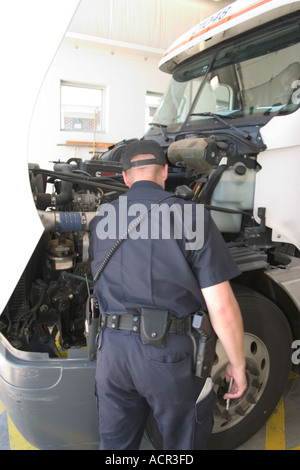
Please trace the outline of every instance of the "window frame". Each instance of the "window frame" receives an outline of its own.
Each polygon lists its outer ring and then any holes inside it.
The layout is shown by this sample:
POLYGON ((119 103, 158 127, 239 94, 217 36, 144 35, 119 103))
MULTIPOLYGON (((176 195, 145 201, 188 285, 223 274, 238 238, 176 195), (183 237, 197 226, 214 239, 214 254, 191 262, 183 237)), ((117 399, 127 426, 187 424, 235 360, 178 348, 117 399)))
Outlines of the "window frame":
POLYGON ((90 134, 93 133, 102 134, 106 132, 105 117, 105 99, 106 87, 103 85, 80 82, 69 80, 60 79, 59 90, 60 94, 59 111, 60 115, 59 120, 59 128, 61 132, 73 132, 86 133, 90 134), (101 98, 100 105, 96 105, 95 108, 100 108, 100 129, 95 128, 91 129, 69 128, 65 128, 63 122, 64 116, 63 112, 62 91, 62 87, 69 87, 85 89, 96 90, 101 91, 101 98))

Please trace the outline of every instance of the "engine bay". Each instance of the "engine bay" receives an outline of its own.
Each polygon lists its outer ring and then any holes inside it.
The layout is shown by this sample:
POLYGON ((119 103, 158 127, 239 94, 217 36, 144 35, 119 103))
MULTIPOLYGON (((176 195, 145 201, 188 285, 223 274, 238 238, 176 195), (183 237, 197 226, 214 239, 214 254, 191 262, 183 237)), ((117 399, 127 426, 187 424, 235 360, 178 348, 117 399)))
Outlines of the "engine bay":
MULTIPOLYGON (((96 155, 90 160, 84 161, 72 159, 65 163, 60 162, 54 163, 53 171, 41 169, 38 165, 29 164, 29 175, 34 203, 44 227, 44 233, 0 318, 0 330, 15 348, 26 351, 45 352, 51 357, 68 357, 69 348, 86 348, 85 327, 87 298, 93 290, 93 284, 89 261, 89 224, 101 204, 111 201, 127 191, 122 176, 120 157, 123 147, 129 141, 123 141, 101 155, 96 155)), ((253 144, 249 145, 247 155, 239 142, 221 136, 205 138, 183 135, 168 146, 167 152, 169 163, 169 176, 166 183, 166 191, 174 192, 178 185, 185 185, 194 191, 194 201, 203 204, 209 209, 217 225, 239 261, 242 271, 267 266, 265 250, 266 242, 266 230, 263 224, 255 223, 253 216, 253 200, 256 174, 259 170, 253 150, 259 151, 253 144), (263 238, 261 251, 252 250, 253 238, 257 248, 259 236, 263 238)))

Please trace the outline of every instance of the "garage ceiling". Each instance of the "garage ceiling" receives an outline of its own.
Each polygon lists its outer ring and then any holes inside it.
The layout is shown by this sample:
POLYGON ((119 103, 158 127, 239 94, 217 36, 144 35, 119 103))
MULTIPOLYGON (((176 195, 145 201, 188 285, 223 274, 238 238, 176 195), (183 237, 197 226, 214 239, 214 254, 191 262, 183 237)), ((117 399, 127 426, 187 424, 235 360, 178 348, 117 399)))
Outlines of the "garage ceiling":
POLYGON ((207 17, 228 5, 232 1, 218 0, 82 0, 69 27, 67 36, 80 39, 88 39, 99 43, 123 46, 129 46, 133 48, 147 50, 161 54, 170 46, 175 39, 207 17))

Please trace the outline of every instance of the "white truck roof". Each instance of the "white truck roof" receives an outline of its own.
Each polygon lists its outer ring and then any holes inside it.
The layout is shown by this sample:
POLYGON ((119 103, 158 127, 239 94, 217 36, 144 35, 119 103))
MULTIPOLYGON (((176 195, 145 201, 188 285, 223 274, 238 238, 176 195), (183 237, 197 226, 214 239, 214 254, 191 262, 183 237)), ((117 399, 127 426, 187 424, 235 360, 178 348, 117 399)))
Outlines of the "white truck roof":
POLYGON ((204 50, 206 50, 230 38, 238 35, 246 31, 274 20, 279 17, 282 17, 300 9, 300 0, 258 0, 254 1, 244 0, 237 0, 208 18, 202 21, 183 35, 178 38, 168 49, 162 58, 159 64, 160 70, 171 74, 176 66, 188 58, 204 50))

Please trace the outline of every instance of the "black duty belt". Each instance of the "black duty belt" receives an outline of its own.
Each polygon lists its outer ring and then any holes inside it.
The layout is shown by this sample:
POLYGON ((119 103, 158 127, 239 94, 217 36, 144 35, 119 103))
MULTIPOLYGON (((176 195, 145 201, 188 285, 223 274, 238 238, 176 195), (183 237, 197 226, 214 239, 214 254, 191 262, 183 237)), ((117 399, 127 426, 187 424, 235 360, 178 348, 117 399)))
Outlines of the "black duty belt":
MULTIPOLYGON (((140 333, 140 315, 124 314, 117 315, 117 314, 110 315, 100 314, 100 329, 102 330, 107 327, 117 330, 124 330, 131 331, 135 333, 140 333)), ((173 333, 182 334, 188 332, 190 328, 190 317, 180 318, 171 315, 168 319, 170 320, 170 326, 167 333, 173 333)))

